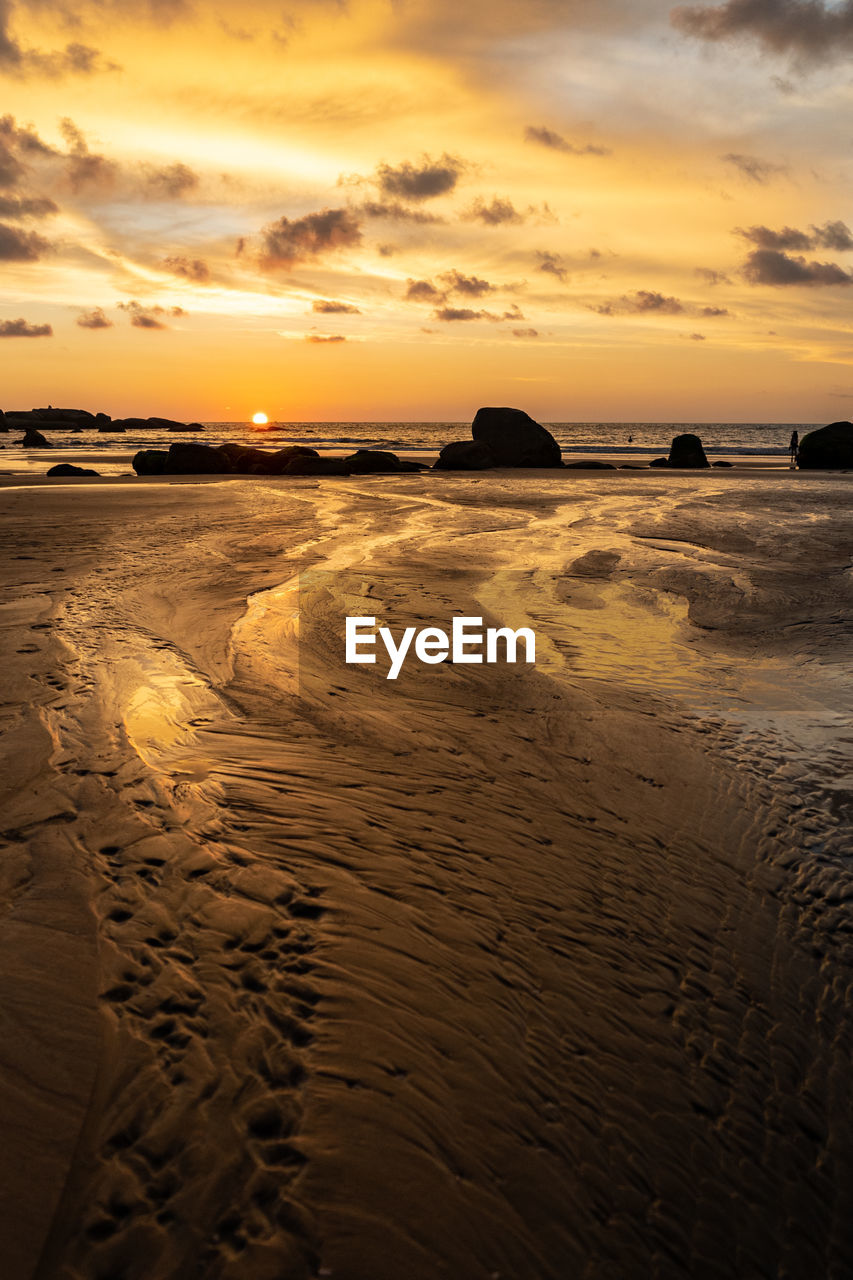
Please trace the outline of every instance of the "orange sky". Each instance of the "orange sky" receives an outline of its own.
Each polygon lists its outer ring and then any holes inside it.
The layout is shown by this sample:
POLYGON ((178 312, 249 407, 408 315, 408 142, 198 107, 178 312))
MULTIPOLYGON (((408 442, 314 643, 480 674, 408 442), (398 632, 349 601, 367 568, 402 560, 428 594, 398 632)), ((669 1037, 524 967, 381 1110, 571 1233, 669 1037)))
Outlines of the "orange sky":
POLYGON ((853 22, 839 8, 783 0, 710 6, 546 0, 451 5, 447 0, 302 2, 196 4, 174 0, 84 0, 80 5, 0 0, 0 65, 8 114, 0 124, 0 329, 5 409, 47 404, 212 420, 244 419, 261 409, 277 420, 468 419, 480 403, 513 403, 546 420, 830 420, 850 416, 853 258, 849 79, 839 68, 853 41, 853 22))

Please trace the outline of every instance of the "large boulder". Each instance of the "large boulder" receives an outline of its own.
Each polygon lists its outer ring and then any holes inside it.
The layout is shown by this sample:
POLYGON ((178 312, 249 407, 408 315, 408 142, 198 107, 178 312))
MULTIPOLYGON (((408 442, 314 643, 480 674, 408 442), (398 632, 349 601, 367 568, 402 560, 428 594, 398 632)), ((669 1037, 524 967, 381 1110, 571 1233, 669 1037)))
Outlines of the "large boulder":
POLYGON ((78 467, 72 464, 62 463, 50 468, 46 473, 48 477, 96 477, 101 474, 95 470, 78 467))
POLYGON ((285 465, 283 474, 295 476, 308 476, 327 475, 344 476, 349 474, 345 460, 339 457, 322 456, 318 455, 313 457, 302 454, 293 456, 285 465))
MULTIPOLYGON (((106 421, 98 424, 97 429, 99 433, 124 433, 127 429, 119 422, 106 421)), ((79 428, 74 429, 79 431, 79 428)))
POLYGON ((806 434, 800 442, 798 453, 798 464, 801 469, 842 469, 853 468, 853 423, 846 421, 838 421, 806 434))
POLYGON ((495 457, 489 445, 480 440, 462 440, 449 443, 443 447, 434 465, 435 469, 446 470, 482 470, 491 468, 496 465, 495 457))
POLYGON ((171 444, 168 452, 169 460, 169 474, 232 474, 233 468, 227 456, 217 447, 191 442, 182 442, 171 444))
POLYGON ((43 434, 34 427, 28 427, 22 440, 15 443, 20 443, 26 448, 49 448, 53 447, 52 443, 45 438, 43 434))
POLYGON ((400 459, 392 452, 379 450, 365 449, 359 449, 354 453, 343 460, 349 474, 368 474, 398 472, 404 469, 401 465, 400 459))
POLYGON ((706 468, 710 465, 704 451, 701 440, 697 435, 690 433, 684 433, 673 438, 668 459, 668 466, 675 468, 706 468))
POLYGON ((562 465, 560 448, 553 436, 527 414, 519 409, 503 407, 486 407, 478 409, 472 424, 472 438, 489 446, 498 466, 547 467, 558 467, 562 465))
POLYGON ((169 467, 169 453, 164 450, 147 449, 137 452, 132 461, 133 470, 140 476, 170 474, 169 467))

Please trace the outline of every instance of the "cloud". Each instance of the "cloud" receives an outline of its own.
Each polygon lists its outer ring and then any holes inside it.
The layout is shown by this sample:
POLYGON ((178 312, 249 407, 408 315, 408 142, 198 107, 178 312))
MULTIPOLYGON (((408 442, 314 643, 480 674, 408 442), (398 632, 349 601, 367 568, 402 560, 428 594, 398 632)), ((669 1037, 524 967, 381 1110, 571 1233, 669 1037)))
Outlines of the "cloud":
POLYGON ((813 233, 815 246, 821 247, 836 251, 845 251, 853 249, 853 236, 844 222, 838 220, 833 222, 827 222, 822 229, 813 225, 811 229, 813 233))
POLYGON ((41 218, 59 212, 59 208, 51 199, 43 197, 29 197, 9 196, 0 198, 0 215, 19 219, 26 217, 41 218))
POLYGON ((21 318, 13 320, 0 321, 0 338, 13 337, 26 337, 31 338, 45 336, 52 336, 53 332, 51 324, 34 325, 21 318))
POLYGON ((539 336, 538 331, 534 328, 520 328, 512 330, 513 335, 520 338, 535 338, 539 336))
POLYGON ((587 143, 580 146, 569 141, 561 135, 545 127, 526 126, 524 136, 526 141, 536 143, 564 154, 604 156, 612 154, 609 148, 587 143))
POLYGON ((10 32, 10 19, 13 6, 9 0, 0 0, 0 71, 22 78, 35 75, 51 78, 58 78, 68 74, 90 75, 97 72, 119 70, 118 65, 103 58, 99 50, 78 42, 67 43, 63 50, 47 52, 34 48, 25 48, 10 32))
POLYGON ((432 314, 435 319, 444 322, 460 322, 483 319, 495 322, 510 320, 523 320, 524 316, 515 304, 511 310, 498 314, 484 310, 475 310, 468 308, 456 308, 447 306, 436 309, 432 314))
POLYGON ((314 300, 312 307, 313 312, 321 314, 361 314, 360 309, 353 305, 338 301, 324 300, 314 300))
POLYGON ((416 166, 407 161, 395 167, 385 163, 380 164, 376 171, 376 184, 383 194, 392 198, 419 201, 430 199, 449 193, 455 188, 462 173, 466 167, 465 162, 444 152, 440 159, 432 160, 428 155, 424 155, 420 164, 416 166))
POLYGON ((473 276, 466 276, 454 269, 440 274, 438 278, 447 285, 447 292, 456 292, 469 297, 478 298, 496 291, 496 286, 483 279, 473 276))
POLYGON ((793 257, 776 249, 755 249, 749 254, 743 268, 743 274, 751 284, 820 286, 847 285, 853 284, 853 273, 848 273, 835 263, 807 262, 803 256, 793 257))
POLYGON ((444 322, 466 321, 479 319, 487 317, 487 313, 483 311, 477 311, 467 308, 442 307, 433 311, 434 319, 444 322))
POLYGON ((684 313, 685 307, 679 299, 652 290, 637 290, 632 294, 623 296, 619 299, 612 302, 594 306, 591 309, 602 315, 611 316, 622 314, 664 314, 671 315, 684 313))
POLYGON ((68 148, 68 176, 73 191, 77 192, 86 184, 101 186, 112 186, 118 174, 118 166, 104 156, 91 152, 82 132, 71 119, 65 118, 60 121, 60 130, 68 148))
POLYGON ((696 341, 705 341, 706 339, 705 335, 695 332, 688 335, 689 339, 696 341))
POLYGON ((182 163, 178 162, 161 168, 143 164, 142 169, 144 181, 147 187, 158 195, 164 195, 171 198, 177 198, 198 187, 200 178, 190 167, 182 163))
POLYGON ((712 306, 702 306, 700 313, 703 317, 714 318, 730 315, 729 309, 712 306))
POLYGON ((185 256, 180 255, 167 257, 163 262, 163 266, 172 273, 194 283, 203 284, 210 284, 211 274, 209 266, 203 259, 191 259, 185 256))
POLYGON ((0 261, 34 262, 38 260, 46 250, 50 248, 49 242, 34 232, 29 232, 9 225, 5 223, 0 223, 0 261))
POLYGON ((131 316, 131 326, 151 330, 162 330, 170 327, 159 318, 168 315, 172 317, 179 317, 186 314, 183 308, 176 306, 165 308, 159 305, 145 306, 135 300, 127 302, 120 302, 116 305, 131 316))
POLYGON ((100 330, 113 327, 113 323, 106 315, 102 308, 96 307, 89 311, 82 312, 76 319, 76 323, 79 327, 90 330, 100 330))
POLYGON ((698 267, 694 269, 694 273, 705 281, 709 285, 713 286, 725 283, 731 283, 729 277, 717 270, 703 267, 698 267))
POLYGON ((720 157, 723 161, 732 165, 742 173, 748 179, 759 184, 765 184, 774 176, 787 172, 786 167, 766 161, 754 156, 738 153, 728 153, 720 157))
POLYGON ((536 255, 539 260, 538 270, 553 275, 558 278, 561 282, 565 282, 567 278, 567 273, 562 256, 548 251, 536 251, 536 255))
POLYGON ((482 197, 477 197, 470 208, 464 216, 469 220, 475 220, 489 226, 520 223, 524 221, 523 216, 515 209, 510 200, 495 196, 488 205, 482 197))
POLYGON ((342 343, 347 340, 345 335, 336 334, 334 335, 326 335, 308 334, 305 338, 306 342, 314 344, 333 344, 342 343))
POLYGON ((803 63, 840 57, 853 46, 853 4, 848 0, 839 5, 831 6, 819 0, 730 0, 719 6, 678 6, 671 11, 670 18, 673 26, 687 35, 709 41, 754 40, 767 51, 790 55, 803 63))
POLYGON ((436 302, 444 299, 445 293, 437 288, 433 283, 427 280, 418 280, 408 279, 405 299, 409 301, 424 302, 436 302))
POLYGON ((762 225, 754 225, 747 228, 736 228, 735 233, 761 249, 782 250, 798 250, 810 248, 813 244, 813 238, 806 233, 791 227, 783 227, 779 232, 762 225))
POLYGON ((381 218, 396 221, 407 221, 419 224, 435 224, 442 223, 446 220, 433 213, 420 209, 413 209, 403 204, 399 201, 367 201, 359 208, 366 217, 381 218))
POLYGON ((321 253, 357 245, 362 241, 361 226, 352 211, 343 208, 327 209, 292 220, 284 217, 262 229, 263 247, 260 266, 268 270, 283 267, 288 269, 301 262, 315 260, 321 253))

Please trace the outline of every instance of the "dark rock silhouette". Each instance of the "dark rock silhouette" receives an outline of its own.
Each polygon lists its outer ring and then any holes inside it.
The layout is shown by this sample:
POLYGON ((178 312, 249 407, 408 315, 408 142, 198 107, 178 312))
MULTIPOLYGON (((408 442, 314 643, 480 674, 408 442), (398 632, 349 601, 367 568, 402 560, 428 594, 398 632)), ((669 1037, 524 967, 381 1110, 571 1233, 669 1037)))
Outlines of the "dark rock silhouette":
POLYGON ((488 444, 480 440, 463 440, 449 443, 443 447, 433 467, 437 470, 483 470, 497 466, 494 454, 488 444))
POLYGON ((664 468, 669 466, 669 460, 665 457, 658 457, 650 461, 649 466, 653 468, 664 468))
POLYGON ((188 424, 175 420, 158 417, 141 418, 135 417, 115 420, 118 425, 129 431, 150 430, 170 431, 183 432, 189 430, 196 431, 204 429, 201 424, 196 423, 188 424))
POLYGON ((14 442, 22 445, 26 448, 49 448, 54 447, 52 443, 46 439, 42 433, 34 427, 28 427, 22 440, 14 442))
POLYGON ((100 423, 97 428, 99 433, 124 433, 127 429, 119 422, 110 422, 100 423))
POLYGON ((137 475, 156 475, 173 474, 169 469, 169 455, 168 451, 148 449, 139 451, 132 460, 132 466, 137 475))
POLYGON ((610 463, 600 460, 582 460, 563 464, 566 469, 598 470, 611 469, 616 469, 615 464, 610 463))
POLYGON ((483 407, 478 410, 472 424, 473 440, 488 444, 499 466, 558 467, 562 465, 560 448, 553 436, 527 414, 519 409, 504 407, 483 407))
POLYGON ((344 459, 339 457, 316 456, 312 457, 303 454, 291 458, 285 465, 283 474, 294 476, 314 476, 325 475, 344 476, 348 474, 344 459))
POLYGON ((233 468, 229 460, 219 448, 193 442, 171 444, 168 452, 170 473, 175 474, 230 474, 233 468))
POLYGON ((734 465, 730 461, 726 460, 715 460, 711 465, 716 468, 730 468, 734 465))
POLYGON ((62 463, 55 466, 49 469, 46 474, 50 477, 96 477, 101 474, 95 470, 78 467, 72 464, 62 463))
POLYGON ((394 453, 387 451, 367 449, 359 449, 344 459, 348 474, 362 474, 398 472, 404 469, 401 465, 400 460, 394 453))
POLYGON ((676 468, 706 468, 710 466, 700 439, 697 435, 690 433, 684 433, 673 438, 668 459, 668 466, 676 468))
POLYGON ((853 468, 853 423, 846 421, 838 421, 806 434, 800 442, 797 458, 800 469, 840 469, 853 468))

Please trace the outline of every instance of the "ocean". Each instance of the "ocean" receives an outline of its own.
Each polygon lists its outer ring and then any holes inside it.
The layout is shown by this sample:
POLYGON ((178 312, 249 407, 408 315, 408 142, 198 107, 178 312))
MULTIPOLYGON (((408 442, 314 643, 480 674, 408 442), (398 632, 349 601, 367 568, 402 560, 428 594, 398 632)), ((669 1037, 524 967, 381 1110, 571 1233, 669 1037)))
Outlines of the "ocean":
MULTIPOLYGON (((232 440, 277 449, 289 444, 301 444, 332 452, 349 453, 358 448, 438 452, 445 443, 470 437, 470 422, 307 422, 273 423, 263 429, 244 422, 204 422, 204 431, 184 434, 179 431, 151 430, 106 433, 90 430, 74 433, 47 430, 47 436, 55 446, 100 455, 113 470, 109 455, 124 455, 142 448, 165 448, 182 438, 217 444, 232 440)), ((700 435, 708 456, 782 457, 787 454, 791 431, 797 429, 801 436, 819 424, 799 423, 582 422, 546 424, 567 456, 591 456, 606 459, 608 455, 635 456, 639 462, 667 453, 673 436, 687 431, 700 435)), ((42 470, 44 455, 21 455, 27 470, 42 470)), ((5 436, 6 466, 14 461, 8 457, 13 436, 5 436)))

